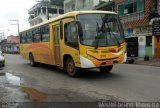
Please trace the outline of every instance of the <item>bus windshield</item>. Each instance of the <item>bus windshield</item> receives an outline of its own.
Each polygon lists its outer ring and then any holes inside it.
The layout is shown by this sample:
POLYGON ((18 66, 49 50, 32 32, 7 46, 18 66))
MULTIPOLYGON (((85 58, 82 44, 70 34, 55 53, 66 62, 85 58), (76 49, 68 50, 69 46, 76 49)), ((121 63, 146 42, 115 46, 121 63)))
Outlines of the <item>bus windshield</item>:
POLYGON ((114 14, 80 14, 82 15, 78 15, 77 18, 80 22, 82 27, 83 34, 84 35, 80 36, 80 40, 81 44, 91 46, 98 47, 109 46, 116 45, 120 45, 124 40, 124 35, 123 31, 118 15, 114 14))

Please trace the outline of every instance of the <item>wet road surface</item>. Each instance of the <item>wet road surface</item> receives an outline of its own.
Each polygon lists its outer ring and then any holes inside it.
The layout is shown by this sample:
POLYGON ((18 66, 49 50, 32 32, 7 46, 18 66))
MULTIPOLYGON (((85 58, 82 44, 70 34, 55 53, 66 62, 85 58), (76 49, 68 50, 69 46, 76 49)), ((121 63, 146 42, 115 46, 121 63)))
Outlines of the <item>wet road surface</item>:
POLYGON ((24 60, 18 55, 10 55, 6 54, 6 67, 0 71, 0 101, 33 102, 69 102, 67 101, 74 102, 92 102, 105 100, 106 101, 132 101, 130 102, 142 101, 146 102, 151 101, 160 101, 160 93, 159 95, 160 87, 159 85, 160 81, 160 67, 156 67, 139 65, 130 65, 128 64, 116 65, 111 72, 111 74, 102 74, 97 70, 85 70, 80 78, 72 78, 67 75, 64 71, 56 68, 52 66, 44 65, 40 65, 36 67, 31 67, 28 61, 24 60))
POLYGON ((85 96, 86 95, 75 93, 77 92, 70 91, 66 89, 54 89, 45 87, 38 85, 29 85, 29 83, 25 84, 25 82, 21 81, 21 78, 12 74, 8 73, 1 72, 0 75, 1 80, 0 85, 0 102, 33 102, 31 101, 38 102, 71 102, 78 101, 76 102, 83 101, 96 101, 96 98, 93 98, 85 96))

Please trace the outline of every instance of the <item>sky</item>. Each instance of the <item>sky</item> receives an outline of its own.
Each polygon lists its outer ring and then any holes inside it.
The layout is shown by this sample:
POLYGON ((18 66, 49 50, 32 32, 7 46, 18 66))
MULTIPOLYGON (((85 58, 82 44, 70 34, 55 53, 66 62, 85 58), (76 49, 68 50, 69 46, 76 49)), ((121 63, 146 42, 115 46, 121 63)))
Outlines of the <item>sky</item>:
POLYGON ((19 20, 20 31, 26 29, 30 27, 29 23, 28 22, 29 15, 28 14, 28 10, 33 7, 36 3, 36 0, 0 0, 0 33, 4 32, 1 30, 4 30, 5 37, 9 36, 10 35, 17 35, 18 33, 18 26, 16 25, 11 25, 13 24, 17 24, 17 22, 15 21, 10 21, 13 20, 19 20))

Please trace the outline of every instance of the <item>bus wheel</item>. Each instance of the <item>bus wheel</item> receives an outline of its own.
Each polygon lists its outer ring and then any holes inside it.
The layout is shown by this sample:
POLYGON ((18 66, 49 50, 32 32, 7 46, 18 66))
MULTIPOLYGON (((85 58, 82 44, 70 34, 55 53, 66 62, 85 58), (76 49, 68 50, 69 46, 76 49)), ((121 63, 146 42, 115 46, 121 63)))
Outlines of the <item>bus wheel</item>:
POLYGON ((112 64, 111 66, 101 67, 99 68, 102 73, 108 73, 112 70, 113 66, 112 64))
POLYGON ((78 77, 79 76, 79 72, 77 68, 76 69, 75 64, 72 58, 68 58, 65 65, 66 70, 69 76, 74 77, 78 77))
POLYGON ((34 58, 32 54, 30 54, 29 57, 30 64, 33 68, 36 64, 36 61, 35 63, 34 58))

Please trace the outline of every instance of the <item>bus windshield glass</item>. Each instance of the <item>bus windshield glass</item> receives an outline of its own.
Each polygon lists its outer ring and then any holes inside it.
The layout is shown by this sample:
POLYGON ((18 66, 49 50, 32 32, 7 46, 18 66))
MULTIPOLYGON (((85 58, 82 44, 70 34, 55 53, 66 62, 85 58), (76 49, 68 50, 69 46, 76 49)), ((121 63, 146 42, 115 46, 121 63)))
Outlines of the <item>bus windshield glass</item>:
POLYGON ((82 27, 83 34, 84 35, 80 36, 80 40, 81 44, 91 46, 98 47, 111 46, 116 45, 120 45, 123 41, 124 43, 124 35, 122 27, 118 15, 114 14, 80 14, 82 15, 78 15, 77 18, 80 22, 82 27))

